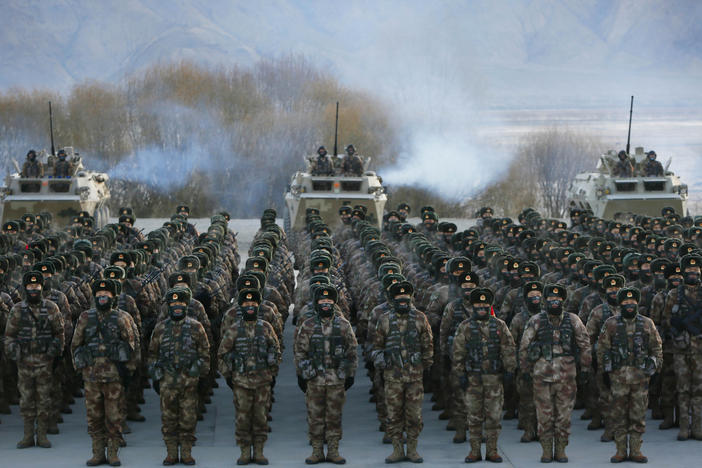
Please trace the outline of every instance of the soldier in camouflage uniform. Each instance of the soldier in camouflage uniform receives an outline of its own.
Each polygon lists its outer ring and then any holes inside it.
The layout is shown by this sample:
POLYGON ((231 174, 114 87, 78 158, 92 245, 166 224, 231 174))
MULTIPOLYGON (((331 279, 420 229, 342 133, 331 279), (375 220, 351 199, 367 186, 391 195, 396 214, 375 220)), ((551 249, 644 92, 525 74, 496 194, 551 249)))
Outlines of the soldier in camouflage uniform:
POLYGON ((505 383, 512 381, 516 365, 516 351, 514 341, 505 322, 491 315, 491 308, 494 298, 492 291, 486 288, 477 288, 470 293, 470 302, 472 306, 472 316, 461 323, 453 341, 453 351, 452 372, 466 393, 471 452, 464 460, 468 463, 476 462, 482 459, 481 446, 484 423, 486 440, 486 460, 501 463, 502 459, 497 452, 497 441, 501 427, 501 420, 504 397, 503 378, 505 383))
POLYGON ((107 462, 112 466, 121 466, 118 456, 121 427, 124 416, 121 406, 125 386, 129 383, 130 374, 136 369, 139 357, 133 322, 128 314, 118 309, 114 309, 118 286, 113 280, 101 279, 93 282, 92 287, 96 307, 83 312, 77 322, 71 346, 75 370, 82 371, 85 388, 88 432, 92 440, 93 457, 85 463, 92 467, 107 462), (105 457, 105 448, 107 444, 107 457, 105 457))
POLYGON ((617 299, 619 304, 620 314, 607 319, 602 327, 598 341, 597 358, 602 368, 605 384, 611 392, 611 420, 617 452, 611 459, 614 464, 627 460, 627 434, 629 449, 628 459, 640 463, 647 463, 647 458, 641 453, 642 435, 645 430, 645 418, 648 405, 648 385, 650 377, 661 369, 663 356, 661 339, 652 320, 638 314, 639 290, 632 288, 623 288, 618 291, 617 299))
POLYGON ((600 429, 604 426, 605 430, 600 439, 603 442, 611 442, 614 438, 611 414, 611 392, 604 386, 603 371, 598 364, 600 363, 595 353, 601 329, 604 323, 611 317, 618 314, 618 301, 617 296, 620 289, 624 287, 625 279, 622 275, 609 275, 601 280, 601 289, 605 294, 605 301, 595 307, 590 313, 586 326, 593 352, 593 365, 595 373, 591 377, 588 383, 588 393, 586 402, 592 413, 592 419, 587 427, 588 431, 600 429))
POLYGON ((346 461, 339 453, 339 442, 342 436, 342 409, 345 402, 345 392, 353 385, 357 366, 357 341, 350 323, 340 315, 334 313, 338 292, 332 285, 319 285, 314 290, 313 302, 317 316, 306 320, 299 326, 294 345, 295 366, 298 372, 298 382, 306 397, 309 431, 309 436, 314 452, 304 461, 308 464, 315 464, 325 461, 341 465, 346 461), (325 460, 323 445, 326 439, 327 455, 325 460))
POLYGON ((431 367, 433 360, 433 345, 431 329, 425 314, 414 307, 411 300, 414 289, 408 281, 394 283, 389 289, 392 309, 379 318, 374 339, 372 356, 376 368, 384 370, 385 394, 388 413, 387 432, 392 440, 393 452, 386 460, 387 464, 407 460, 417 463, 424 461, 417 451, 418 436, 423 426, 421 411, 423 395, 422 378, 423 372, 431 367), (402 441, 403 428, 407 436, 407 453, 406 457, 402 441))
MULTIPOLYGON (((44 284, 42 288, 42 297, 52 302, 58 306, 63 318, 65 343, 69 343, 73 332, 73 319, 71 315, 71 308, 66 297, 58 288, 58 283, 51 278, 55 273, 55 269, 53 263, 48 261, 37 262, 31 269, 41 272, 44 278, 44 284)), ((54 361, 52 374, 54 390, 52 396, 53 402, 49 418, 49 424, 47 432, 50 434, 59 434, 58 422, 61 417, 61 411, 63 407, 64 387, 69 386, 68 376, 72 371, 64 356, 69 353, 64 353, 62 349, 61 357, 54 361)), ((68 410, 71 411, 69 406, 68 410)))
POLYGON ((242 313, 224 332, 218 351, 218 365, 220 371, 233 391, 236 414, 236 441, 241 449, 241 456, 237 461, 237 465, 246 465, 252 461, 251 449, 253 444, 253 461, 258 464, 269 464, 263 453, 263 447, 268 435, 267 426, 267 413, 271 396, 271 386, 278 369, 281 357, 279 344, 272 326, 267 322, 258 318, 261 295, 257 289, 245 289, 238 292, 238 303, 242 313))
POLYGON ((209 342, 203 326, 196 320, 187 316, 187 308, 191 298, 190 289, 176 288, 167 291, 166 299, 169 317, 157 324, 152 335, 149 347, 149 371, 153 380, 153 387, 160 396, 162 416, 162 432, 167 451, 167 455, 162 465, 172 465, 178 462, 178 445, 180 445, 180 460, 186 465, 194 465, 195 461, 191 454, 192 446, 196 439, 195 432, 197 420, 198 380, 208 374, 210 366, 209 342))
POLYGON ((63 317, 56 304, 42 297, 44 279, 41 272, 31 271, 24 274, 22 282, 25 290, 25 299, 12 307, 5 327, 5 353, 8 359, 16 362, 18 373, 18 386, 20 393, 20 412, 24 421, 24 438, 17 444, 17 448, 27 448, 35 445, 35 422, 36 424, 36 445, 47 449, 52 446, 46 437, 52 405, 53 366, 62 354, 65 344, 63 317))
POLYGON ((538 425, 538 435, 543 451, 541 462, 551 462, 554 458, 560 462, 568 462, 565 451, 570 433, 571 417, 575 402, 576 390, 576 356, 580 357, 581 369, 589 369, 591 362, 590 342, 585 327, 577 315, 562 311, 567 298, 567 291, 563 286, 551 284, 544 287, 545 310, 531 318, 523 335, 519 350, 520 370, 533 380, 533 385, 538 425))
POLYGON ((702 286, 700 282, 700 275, 702 263, 702 255, 685 255, 680 261, 680 268, 683 274, 683 284, 669 291, 667 296, 663 318, 663 329, 671 336, 673 343, 673 355, 678 399, 680 428, 677 440, 687 440, 690 436, 697 440, 702 440, 702 286), (690 413, 693 418, 690 425, 690 413))
POLYGON ((466 423, 467 419, 464 395, 465 391, 458 385, 458 381, 451 376, 451 371, 453 351, 453 342, 456 331, 461 323, 470 317, 471 312, 470 295, 473 289, 479 285, 479 277, 476 273, 466 272, 454 279, 461 293, 461 297, 452 301, 445 307, 440 327, 439 349, 441 358, 443 362, 442 366, 445 373, 444 378, 444 384, 447 388, 446 408, 455 423, 456 433, 453 440, 454 443, 462 443, 466 441, 466 423))
MULTIPOLYGON (((524 431, 520 441, 524 443, 535 441, 537 424, 536 411, 534 404, 533 385, 528 373, 519 367, 518 378, 516 384, 517 391, 519 396, 518 401, 518 417, 524 431)), ((542 306, 543 288, 543 284, 538 281, 529 281, 523 285, 523 299, 525 306, 524 310, 514 316, 510 325, 510 331, 515 341, 516 348, 519 348, 525 328, 532 317, 540 312, 542 306)))

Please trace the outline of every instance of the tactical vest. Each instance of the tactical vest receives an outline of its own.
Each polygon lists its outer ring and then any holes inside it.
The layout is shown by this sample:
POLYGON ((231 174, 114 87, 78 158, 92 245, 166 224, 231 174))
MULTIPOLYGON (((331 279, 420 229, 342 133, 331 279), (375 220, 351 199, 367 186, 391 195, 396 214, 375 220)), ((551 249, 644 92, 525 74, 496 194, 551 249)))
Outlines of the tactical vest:
POLYGON ((609 318, 613 315, 609 304, 606 300, 602 304, 602 314, 601 323, 604 324, 608 318, 609 318))
POLYGON ((185 319, 182 325, 180 334, 177 337, 174 332, 175 323, 171 318, 164 320, 164 329, 159 348, 159 363, 162 368, 172 374, 179 374, 180 372, 189 370, 192 365, 198 361, 197 347, 193 339, 193 322, 185 319))
POLYGON ((460 298, 453 301, 454 306, 452 320, 449 329, 447 341, 448 348, 448 352, 449 356, 453 356, 453 344, 456 332, 459 326, 462 322, 468 318, 467 312, 463 303, 463 299, 460 298))
POLYGON ((253 371, 257 371, 267 369, 270 367, 268 363, 268 348, 263 329, 263 320, 257 319, 255 324, 253 337, 248 337, 246 331, 245 324, 245 320, 239 319, 238 323, 237 336, 232 350, 230 354, 232 365, 232 369, 236 372, 242 374, 253 371), (253 356, 253 365, 251 362, 253 356))
POLYGON ((639 314, 635 318, 635 329, 632 342, 633 346, 630 349, 626 324, 622 316, 620 315, 615 318, 617 325, 617 329, 612 341, 610 356, 613 371, 622 368, 620 367, 628 366, 641 369, 645 367, 646 359, 649 355, 648 344, 648 335, 644 330, 644 319, 639 314))
POLYGON ((54 341, 53 333, 49 319, 47 300, 42 300, 39 310, 39 314, 36 319, 26 302, 22 302, 20 320, 16 340, 19 344, 23 356, 34 354, 44 354, 49 351, 54 341), (32 335, 35 328, 35 336, 32 335))
POLYGON ((564 312, 559 327, 559 338, 558 342, 554 342, 554 336, 555 328, 551 325, 547 312, 541 312, 539 319, 539 329, 537 330, 536 339, 530 344, 528 352, 528 358, 531 362, 535 362, 542 357, 548 361, 552 361, 554 357, 575 356, 578 351, 574 339, 574 333, 569 313, 564 312), (553 345, 560 345, 562 348, 562 353, 556 355, 553 351, 553 345))
POLYGON ((494 317, 490 317, 488 324, 489 335, 487 342, 487 356, 484 355, 482 333, 476 319, 469 322, 469 338, 465 343, 466 353, 465 369, 469 374, 475 373, 498 374, 502 372, 502 361, 500 353, 501 345, 498 330, 498 322, 494 317), (488 370, 483 371, 483 362, 487 359, 488 363, 488 370))
POLYGON ((88 316, 87 324, 85 329, 84 342, 86 348, 92 359, 103 357, 114 362, 127 362, 129 359, 128 345, 121 338, 121 330, 118 318, 118 313, 115 311, 110 312, 104 321, 99 321, 97 310, 93 308, 87 312, 88 316))
POLYGON ((683 284, 677 287, 677 302, 672 306, 672 317, 680 317, 688 323, 682 330, 671 326, 673 334, 677 337, 687 333, 691 336, 702 336, 702 300, 694 302, 685 295, 685 289, 683 284), (690 333, 690 329, 699 330, 701 333, 690 333))
POLYGON ((385 345, 385 351, 386 363, 403 369, 406 365, 415 367, 421 364, 421 349, 416 322, 416 311, 413 309, 409 311, 407 319, 407 329, 404 334, 401 333, 396 312, 391 312, 389 316, 389 331, 385 345), (410 362, 406 364, 403 360, 401 352, 403 341, 406 347, 406 353, 410 362))
POLYGON ((346 346, 340 330, 340 320, 338 316, 333 316, 332 321, 332 331, 330 336, 323 335, 321 319, 316 316, 314 329, 310 339, 311 362, 315 370, 323 373, 326 369, 326 343, 329 343, 330 356, 332 369, 339 369, 346 352, 346 346))

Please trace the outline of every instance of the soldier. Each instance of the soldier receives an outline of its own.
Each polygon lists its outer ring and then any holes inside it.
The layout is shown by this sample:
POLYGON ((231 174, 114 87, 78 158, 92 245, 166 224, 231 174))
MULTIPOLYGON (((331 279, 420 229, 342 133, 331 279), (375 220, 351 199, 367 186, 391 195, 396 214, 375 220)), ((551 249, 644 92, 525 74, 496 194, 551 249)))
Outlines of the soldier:
POLYGON ((149 371, 153 381, 154 390, 160 395, 162 418, 162 432, 168 455, 163 461, 163 465, 172 465, 178 462, 178 448, 180 444, 180 459, 184 465, 194 465, 195 461, 191 454, 192 446, 196 439, 195 434, 197 419, 198 397, 198 380, 208 374, 210 366, 209 342, 203 326, 200 322, 187 316, 186 311, 191 299, 189 289, 179 288, 170 290, 167 297, 168 318, 158 323, 153 332, 149 347, 149 371))
POLYGON ((580 356, 581 369, 589 369, 591 362, 590 342, 584 325, 577 315, 562 311, 567 298, 567 291, 563 286, 551 284, 544 287, 545 309, 529 321, 521 341, 519 352, 520 360, 520 368, 527 377, 532 379, 538 425, 538 435, 543 451, 541 461, 545 463, 551 462, 554 458, 559 462, 568 462, 565 451, 570 433, 571 417, 575 402, 576 390, 576 356, 580 356))
MULTIPOLYGON (((518 394, 518 413, 519 421, 524 431, 520 441, 524 443, 535 441, 537 424, 536 412, 534 404, 533 385, 528 373, 520 368, 516 387, 518 394)), ((538 281, 529 281, 523 285, 523 299, 526 306, 521 312, 515 315, 510 325, 510 331, 515 341, 515 345, 519 348, 525 328, 532 317, 540 312, 542 304, 543 290, 543 284, 538 281)))
POLYGON ((363 175, 363 162, 361 158, 356 154, 356 151, 353 145, 348 145, 346 148, 346 156, 343 161, 342 166, 342 172, 341 170, 343 176, 352 176, 359 177, 363 175))
POLYGON ((35 426, 36 422, 36 445, 45 448, 50 448, 51 444, 46 437, 52 404, 53 365, 59 360, 65 346, 64 325, 63 317, 57 305, 49 300, 41 298, 44 281, 42 272, 30 271, 23 276, 25 299, 12 307, 5 329, 5 354, 9 360, 15 361, 18 372, 18 386, 20 393, 20 412, 24 421, 24 437, 16 446, 21 449, 34 446, 35 426))
POLYGON ((417 451, 418 436, 423 426, 421 411, 423 396, 422 378, 424 370, 428 370, 433 362, 433 342, 431 329, 424 313, 416 309, 412 303, 413 287, 408 281, 401 281, 390 286, 391 310, 380 317, 377 324, 374 339, 372 356, 375 367, 384 371, 385 395, 388 413, 387 431, 392 441, 393 453, 385 459, 386 463, 394 463, 406 460, 419 464, 424 461, 417 451), (402 445, 403 427, 407 436, 407 456, 402 445))
POLYGON ((326 462, 342 464, 346 461, 339 453, 339 442, 342 436, 342 410, 345 400, 345 392, 353 385, 357 364, 357 341, 350 323, 340 315, 333 313, 338 294, 333 285, 320 285, 314 289, 314 308, 317 316, 305 320, 299 328, 294 345, 295 364, 298 372, 298 382, 306 397, 309 431, 309 436, 313 449, 313 454, 304 461, 308 464, 315 464, 325 461, 323 446, 326 439, 327 447, 326 462))
POLYGON ((618 293, 624 286, 626 280, 623 276, 614 274, 601 279, 601 289, 605 294, 605 301, 595 307, 590 313, 586 323, 586 327, 593 352, 593 366, 595 373, 587 384, 589 388, 587 400, 588 407, 591 408, 591 422, 587 425, 587 430, 597 430, 604 426, 605 430, 600 439, 603 442, 610 442, 614 439, 613 430, 613 421, 611 417, 611 393, 604 384, 604 379, 603 369, 598 365, 599 361, 595 353, 601 329, 604 323, 611 317, 618 314, 618 293))
POLYGON ((673 354, 679 410, 679 426, 678 440, 686 440, 691 436, 697 440, 702 440, 702 371, 702 304, 702 288, 700 284, 700 267, 702 263, 702 255, 685 255, 680 261, 680 267, 684 283, 668 291, 663 318, 663 327, 671 336, 673 343, 673 354), (692 416, 692 423, 690 426, 690 412, 692 416))
POLYGON ((501 426, 502 407, 504 399, 503 374, 505 383, 512 381, 516 365, 516 352, 514 340, 505 322, 491 315, 491 308, 494 298, 492 291, 486 288, 478 288, 471 291, 472 317, 462 322, 457 331, 453 343, 453 352, 452 371, 466 393, 468 420, 471 450, 464 462, 471 463, 482 460, 481 449, 483 423, 485 425, 486 447, 486 460, 493 462, 503 462, 497 451, 497 441, 501 426))
POLYGON ((656 155, 655 151, 649 151, 647 154, 647 160, 643 168, 642 172, 645 177, 660 177, 664 175, 664 171, 663 167, 660 162, 656 160, 657 155, 656 155))
POLYGON ((65 149, 59 150, 57 155, 58 159, 54 166, 54 177, 69 177, 72 175, 71 166, 70 162, 66 161, 67 154, 65 149))
POLYGON ((324 146, 320 146, 317 151, 318 157, 311 161, 311 175, 316 176, 335 176, 334 167, 332 161, 328 158, 326 150, 324 146))
POLYGON ((616 453, 611 459, 612 464, 629 460, 639 463, 647 463, 647 458, 641 453, 642 435, 645 430, 645 418, 648 405, 648 384, 651 376, 661 370, 663 357, 661 339, 652 320, 638 314, 639 290, 632 288, 623 288, 616 294, 621 314, 608 318, 603 326, 598 340, 597 357, 603 368, 605 385, 611 392, 611 418, 616 446, 616 453), (627 433, 628 435, 629 454, 627 459, 627 433))
POLYGON ((21 176, 24 178, 39 178, 43 177, 44 173, 43 165, 37 159, 37 153, 33 150, 31 150, 27 153, 26 160, 23 165, 21 176))
POLYGON ((77 322, 71 346, 75 370, 82 371, 85 388, 88 432, 92 440, 93 457, 85 463, 89 466, 96 466, 106 462, 113 466, 121 466, 118 456, 119 443, 121 438, 121 427, 124 417, 121 407, 124 390, 129 382, 129 376, 136 368, 136 358, 140 355, 136 351, 137 342, 134 333, 133 321, 127 313, 114 308, 118 285, 113 280, 101 279, 93 282, 92 287, 95 303, 95 307, 83 312, 77 322), (105 457, 105 448, 107 444, 107 457, 105 457))
POLYGON ((623 150, 618 153, 618 157, 619 161, 615 164, 612 170, 612 175, 616 177, 632 177, 634 172, 632 164, 626 152, 623 150))
POLYGON ((258 464, 269 464, 263 453, 263 447, 268 435, 267 426, 267 414, 271 393, 271 386, 277 373, 280 360, 280 347, 274 331, 270 324, 258 318, 258 311, 261 300, 260 292, 255 289, 245 289, 239 292, 238 301, 242 314, 224 333, 218 351, 218 363, 219 369, 233 392, 236 412, 236 441, 241 449, 241 456, 237 461, 237 465, 246 465, 252 461, 251 447, 253 442, 253 461, 258 464))

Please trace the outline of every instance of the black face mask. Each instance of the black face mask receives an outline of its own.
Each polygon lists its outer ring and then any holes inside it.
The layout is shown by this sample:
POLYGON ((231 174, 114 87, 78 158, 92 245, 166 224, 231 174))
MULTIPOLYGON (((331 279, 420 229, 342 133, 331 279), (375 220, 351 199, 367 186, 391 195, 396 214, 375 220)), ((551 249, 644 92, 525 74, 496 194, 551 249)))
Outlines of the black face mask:
POLYGON ((681 278, 676 278, 678 277, 674 278, 669 278, 668 281, 668 289, 672 289, 677 287, 680 286, 681 282, 682 282, 681 278))
POLYGON ((95 298, 95 302, 97 310, 102 311, 107 311, 111 309, 112 307, 113 299, 107 296, 96 296, 95 298))
POLYGON ((485 321, 486 320, 490 317, 490 307, 488 306, 483 306, 479 307, 474 307, 473 310, 473 317, 477 320, 485 321))
POLYGON ((661 290, 667 287, 668 282, 665 277, 656 277, 653 281, 653 285, 656 290, 661 290))
POLYGON ((627 304, 621 306, 621 313, 623 317, 627 319, 631 319, 635 317, 637 315, 638 311, 638 305, 636 304, 627 304))
POLYGON ((31 304, 38 304, 41 300, 42 294, 42 290, 26 290, 25 289, 27 302, 31 304))
POLYGON ((169 305, 168 309, 170 318, 175 321, 179 321, 183 319, 186 315, 186 306, 178 305, 169 305))
POLYGON ((639 277, 640 281, 644 284, 650 284, 652 280, 652 274, 650 270, 641 270, 639 277))
POLYGON ((561 315, 562 311, 563 301, 560 299, 552 299, 550 300, 546 300, 548 314, 556 316, 561 315))
POLYGON ((463 298, 468 299, 469 299, 471 293, 473 289, 471 288, 460 288, 463 298))
POLYGON ((693 286, 698 284, 700 280, 699 273, 693 272, 688 272, 684 273, 684 281, 686 285, 688 285, 693 286))
POLYGON ((606 293, 606 299, 610 306, 615 306, 618 304, 617 297, 617 291, 612 291, 614 292, 610 292, 606 293))
POLYGON ((326 303, 318 303, 314 306, 317 312, 321 318, 328 318, 332 316, 334 311, 334 304, 326 303))
POLYGON ((629 270, 628 273, 629 279, 632 281, 636 281, 638 278, 639 280, 639 271, 635 270, 629 270))
POLYGON ((522 285, 522 278, 517 275, 515 275, 511 277, 510 282, 511 287, 516 288, 522 285))
POLYGON ((258 307, 254 306, 245 306, 247 307, 242 307, 242 315, 244 319, 245 320, 249 321, 253 321, 257 319, 258 317, 258 307))
POLYGON ((528 311, 532 314, 537 313, 539 310, 541 306, 541 302, 542 298, 541 296, 532 296, 534 297, 530 297, 526 298, 526 304, 528 311))
POLYGON ((404 301, 399 301, 395 303, 395 310, 400 314, 404 315, 409 313, 411 307, 409 301, 403 300, 404 301))

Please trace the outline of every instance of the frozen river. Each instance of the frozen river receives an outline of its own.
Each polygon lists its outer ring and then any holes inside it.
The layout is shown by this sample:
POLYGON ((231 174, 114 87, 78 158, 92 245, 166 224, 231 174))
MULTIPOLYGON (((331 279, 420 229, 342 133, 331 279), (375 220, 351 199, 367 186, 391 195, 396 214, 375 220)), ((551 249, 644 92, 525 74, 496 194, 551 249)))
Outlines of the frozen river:
MULTIPOLYGON (((61 434, 49 436, 53 445, 52 449, 33 448, 18 450, 15 445, 22 435, 22 425, 17 406, 12 407, 13 415, 2 415, 0 427, 0 467, 46 467, 57 468, 82 466, 91 455, 89 437, 86 430, 84 401, 80 398, 73 407, 73 414, 64 415, 65 423, 60 425, 61 434)), ((288 322, 285 334, 285 354, 275 390, 272 430, 264 451, 272 466, 293 467, 304 466, 304 458, 310 454, 306 432, 307 428, 304 397, 297 386, 292 359, 292 327, 288 322)), ((382 444, 373 404, 368 402, 370 383, 362 365, 355 384, 349 391, 344 411, 344 437, 341 443, 341 454, 347 458, 347 467, 377 467, 391 451, 391 446, 382 444)), ((234 444, 234 409, 231 390, 221 380, 207 412, 197 428, 198 442, 192 453, 200 467, 233 467, 240 451, 234 444)), ((142 423, 130 422, 132 433, 126 436, 128 446, 120 451, 122 465, 128 467, 160 467, 165 453, 160 431, 160 414, 157 394, 148 389, 145 394, 146 404, 141 406, 147 421, 142 423)), ((426 465, 432 467, 452 467, 465 466, 463 460, 469 450, 468 444, 452 444, 453 433, 445 430, 446 422, 437 420, 438 413, 430 410, 431 404, 427 395, 424 406, 424 428, 418 445, 426 465)), ((696 441, 676 442, 677 430, 659 431, 657 421, 649 421, 650 427, 644 438, 643 452, 648 456, 652 466, 699 467, 702 443, 696 441)), ((601 431, 586 431, 587 422, 579 419, 580 411, 576 411, 573 418, 573 435, 567 450, 572 466, 611 466, 609 459, 615 452, 614 443, 600 443, 601 431)), ((521 431, 516 429, 517 421, 505 421, 499 443, 505 466, 532 467, 543 466, 539 461, 541 450, 539 443, 520 444, 521 431)), ((234 220, 229 224, 232 229, 239 232, 240 249, 244 254, 258 226, 258 220, 234 220)), ((159 226, 164 220, 150 219, 136 222, 138 226, 149 230, 159 226)), ((197 228, 207 227, 207 220, 196 220, 197 228)), ((460 228, 467 227, 469 222, 460 222, 460 228)), ((414 466, 408 462, 397 466, 414 466)))

